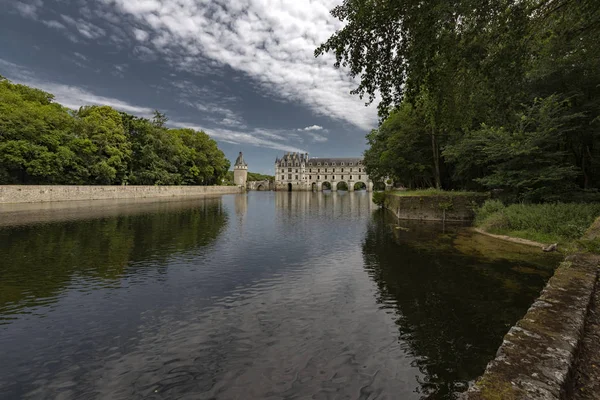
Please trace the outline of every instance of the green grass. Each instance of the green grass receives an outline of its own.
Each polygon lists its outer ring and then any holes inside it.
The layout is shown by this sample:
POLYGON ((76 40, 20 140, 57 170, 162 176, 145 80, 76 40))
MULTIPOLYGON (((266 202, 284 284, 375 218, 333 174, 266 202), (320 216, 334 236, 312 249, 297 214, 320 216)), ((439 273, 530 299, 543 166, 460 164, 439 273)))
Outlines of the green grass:
POLYGON ((388 192, 387 193, 398 196, 459 196, 480 195, 484 193, 464 191, 446 191, 439 189, 429 188, 431 189, 407 190, 399 190, 388 192))
POLYGON ((559 248, 568 252, 575 251, 583 247, 583 250, 594 251, 598 247, 596 241, 584 241, 580 240, 594 221, 600 214, 600 203, 559 203, 537 204, 516 204, 505 206, 498 200, 487 200, 476 212, 475 225, 490 233, 501 234, 535 241, 543 243, 559 243, 559 248))

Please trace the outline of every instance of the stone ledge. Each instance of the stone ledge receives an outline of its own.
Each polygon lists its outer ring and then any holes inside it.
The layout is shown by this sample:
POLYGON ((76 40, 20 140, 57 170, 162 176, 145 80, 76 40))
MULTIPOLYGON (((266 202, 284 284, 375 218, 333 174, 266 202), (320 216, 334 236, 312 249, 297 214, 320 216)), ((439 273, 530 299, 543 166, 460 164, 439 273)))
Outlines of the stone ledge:
POLYGON ((238 193, 242 191, 242 187, 230 186, 133 186, 74 185, 70 186, 66 185, 0 185, 0 204, 28 203, 85 200, 130 199, 160 197, 171 197, 194 196, 210 194, 223 194, 238 193))
POLYGON ((485 200, 489 198, 489 194, 477 194, 456 196, 450 195, 406 196, 400 196, 385 194, 384 207, 394 213, 398 219, 412 220, 468 222, 473 220, 475 216, 475 208, 480 206, 485 200))
POLYGON ((505 336, 494 360, 489 363, 484 374, 461 398, 470 400, 479 399, 563 399, 573 371, 573 366, 582 334, 588 309, 598 276, 598 266, 600 262, 600 256, 592 254, 576 254, 566 258, 549 281, 539 298, 535 301, 526 314, 505 336))

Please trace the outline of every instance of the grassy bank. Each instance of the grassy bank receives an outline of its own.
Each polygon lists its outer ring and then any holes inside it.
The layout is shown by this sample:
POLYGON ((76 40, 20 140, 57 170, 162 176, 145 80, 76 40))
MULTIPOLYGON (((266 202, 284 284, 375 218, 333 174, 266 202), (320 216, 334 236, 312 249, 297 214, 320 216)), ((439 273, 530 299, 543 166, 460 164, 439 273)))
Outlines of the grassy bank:
POLYGON ((600 204, 596 203, 583 204, 579 203, 525 204, 516 204, 505 206, 498 200, 488 200, 476 212, 475 225, 487 232, 531 240, 543 243, 559 243, 559 249, 566 252, 572 252, 582 248, 587 250, 600 251, 600 239, 582 241, 580 239, 585 233, 596 218, 600 216, 600 204))
POLYGON ((398 196, 463 196, 476 195, 481 193, 465 191, 445 191, 440 189, 436 189, 430 188, 431 189, 408 190, 398 190, 394 191, 386 192, 387 193, 398 196))

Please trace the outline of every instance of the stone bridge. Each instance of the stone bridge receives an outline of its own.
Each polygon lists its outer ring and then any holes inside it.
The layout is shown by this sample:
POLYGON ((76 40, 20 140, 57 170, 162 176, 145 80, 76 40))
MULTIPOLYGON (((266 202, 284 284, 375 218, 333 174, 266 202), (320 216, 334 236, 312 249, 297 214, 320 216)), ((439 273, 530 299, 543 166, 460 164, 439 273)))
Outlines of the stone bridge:
POLYGON ((267 191, 274 190, 274 182, 272 181, 267 180, 264 180, 260 181, 247 181, 246 186, 247 190, 262 191, 267 191))

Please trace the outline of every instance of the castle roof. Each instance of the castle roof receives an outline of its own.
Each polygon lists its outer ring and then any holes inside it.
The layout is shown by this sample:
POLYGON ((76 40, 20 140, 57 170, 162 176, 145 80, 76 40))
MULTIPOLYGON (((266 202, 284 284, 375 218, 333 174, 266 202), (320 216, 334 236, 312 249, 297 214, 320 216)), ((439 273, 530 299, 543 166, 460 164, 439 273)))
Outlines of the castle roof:
POLYGON ((242 166, 247 167, 247 163, 244 161, 242 152, 240 152, 239 155, 236 160, 234 166, 242 166))

